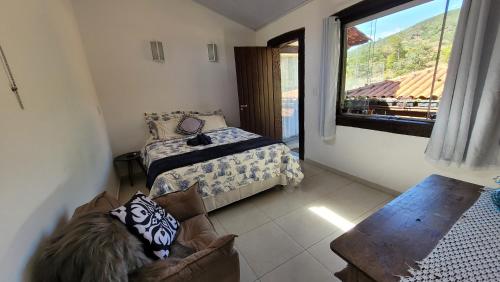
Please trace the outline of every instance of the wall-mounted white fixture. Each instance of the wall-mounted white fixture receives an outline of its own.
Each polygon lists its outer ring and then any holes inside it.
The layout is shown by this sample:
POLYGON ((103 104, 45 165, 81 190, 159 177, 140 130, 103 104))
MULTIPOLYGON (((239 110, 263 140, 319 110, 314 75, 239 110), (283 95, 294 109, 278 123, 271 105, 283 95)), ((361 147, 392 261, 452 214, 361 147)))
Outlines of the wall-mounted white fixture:
POLYGON ((214 43, 209 43, 211 44, 207 44, 208 50, 208 56, 209 62, 217 62, 218 59, 217 54, 217 45, 214 43))
POLYGON ((159 63, 164 63, 165 61, 164 51, 162 42, 160 41, 150 41, 151 50, 152 54, 153 61, 159 63))

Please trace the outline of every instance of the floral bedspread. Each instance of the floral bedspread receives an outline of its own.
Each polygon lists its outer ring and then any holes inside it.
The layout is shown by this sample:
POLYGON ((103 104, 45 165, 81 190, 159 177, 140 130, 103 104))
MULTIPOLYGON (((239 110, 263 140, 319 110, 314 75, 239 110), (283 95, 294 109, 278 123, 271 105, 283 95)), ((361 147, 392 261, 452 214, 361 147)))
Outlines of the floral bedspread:
MULTIPOLYGON (((261 181, 280 176, 285 176, 289 184, 299 184, 303 178, 299 161, 292 156, 289 148, 284 144, 280 143, 251 150, 179 168, 164 172, 157 177, 151 189, 150 196, 155 197, 168 193, 186 189, 198 181, 202 197, 211 196, 237 189, 257 181, 261 181)), ((163 158, 216 146, 252 139, 260 136, 237 128, 230 127, 205 133, 211 137, 213 144, 205 146, 189 146, 185 143, 190 137, 156 141, 147 144, 142 151, 144 163, 147 168, 156 160, 163 158)))

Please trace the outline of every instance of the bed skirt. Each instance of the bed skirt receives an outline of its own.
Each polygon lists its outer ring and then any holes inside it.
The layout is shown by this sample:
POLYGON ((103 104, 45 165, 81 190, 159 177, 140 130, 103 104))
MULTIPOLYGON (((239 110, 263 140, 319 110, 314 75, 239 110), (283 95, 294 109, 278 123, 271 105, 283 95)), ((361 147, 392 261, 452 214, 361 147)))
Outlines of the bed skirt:
POLYGON ((285 175, 282 175, 262 181, 257 181, 245 186, 241 187, 237 189, 222 193, 217 195, 204 197, 203 200, 207 212, 209 212, 240 200, 251 196, 271 188, 278 185, 287 185, 288 183, 285 175))

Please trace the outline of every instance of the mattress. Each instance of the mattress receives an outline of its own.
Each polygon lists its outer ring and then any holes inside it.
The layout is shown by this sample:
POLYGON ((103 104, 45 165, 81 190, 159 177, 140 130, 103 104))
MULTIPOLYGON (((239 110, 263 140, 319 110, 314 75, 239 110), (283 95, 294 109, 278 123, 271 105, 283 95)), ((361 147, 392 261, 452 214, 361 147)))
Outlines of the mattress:
MULTIPOLYGON (((186 189, 195 183, 199 183, 199 192, 204 200, 208 210, 210 210, 259 192, 275 185, 295 185, 301 182, 303 176, 298 159, 292 156, 290 149, 284 143, 278 143, 267 146, 259 147, 241 152, 212 159, 162 172, 156 176, 151 186, 150 196, 154 198, 169 193, 186 189)), ((221 147, 225 145, 258 138, 262 136, 237 128, 230 127, 205 133, 212 139, 212 144, 204 146, 189 146, 185 143, 190 137, 151 141, 147 142, 142 151, 145 168, 149 169, 156 162, 175 156, 181 157, 212 148, 221 147)))

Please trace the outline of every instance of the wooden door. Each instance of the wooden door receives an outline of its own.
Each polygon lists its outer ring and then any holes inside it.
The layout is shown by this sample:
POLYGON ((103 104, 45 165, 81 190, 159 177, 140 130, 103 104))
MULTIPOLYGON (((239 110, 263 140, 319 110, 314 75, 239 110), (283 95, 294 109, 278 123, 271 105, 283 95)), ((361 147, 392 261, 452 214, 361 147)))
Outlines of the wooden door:
POLYGON ((266 47, 235 47, 235 56, 240 114, 240 121, 242 129, 279 140, 282 140, 281 88, 280 61, 279 53, 279 49, 266 47))

